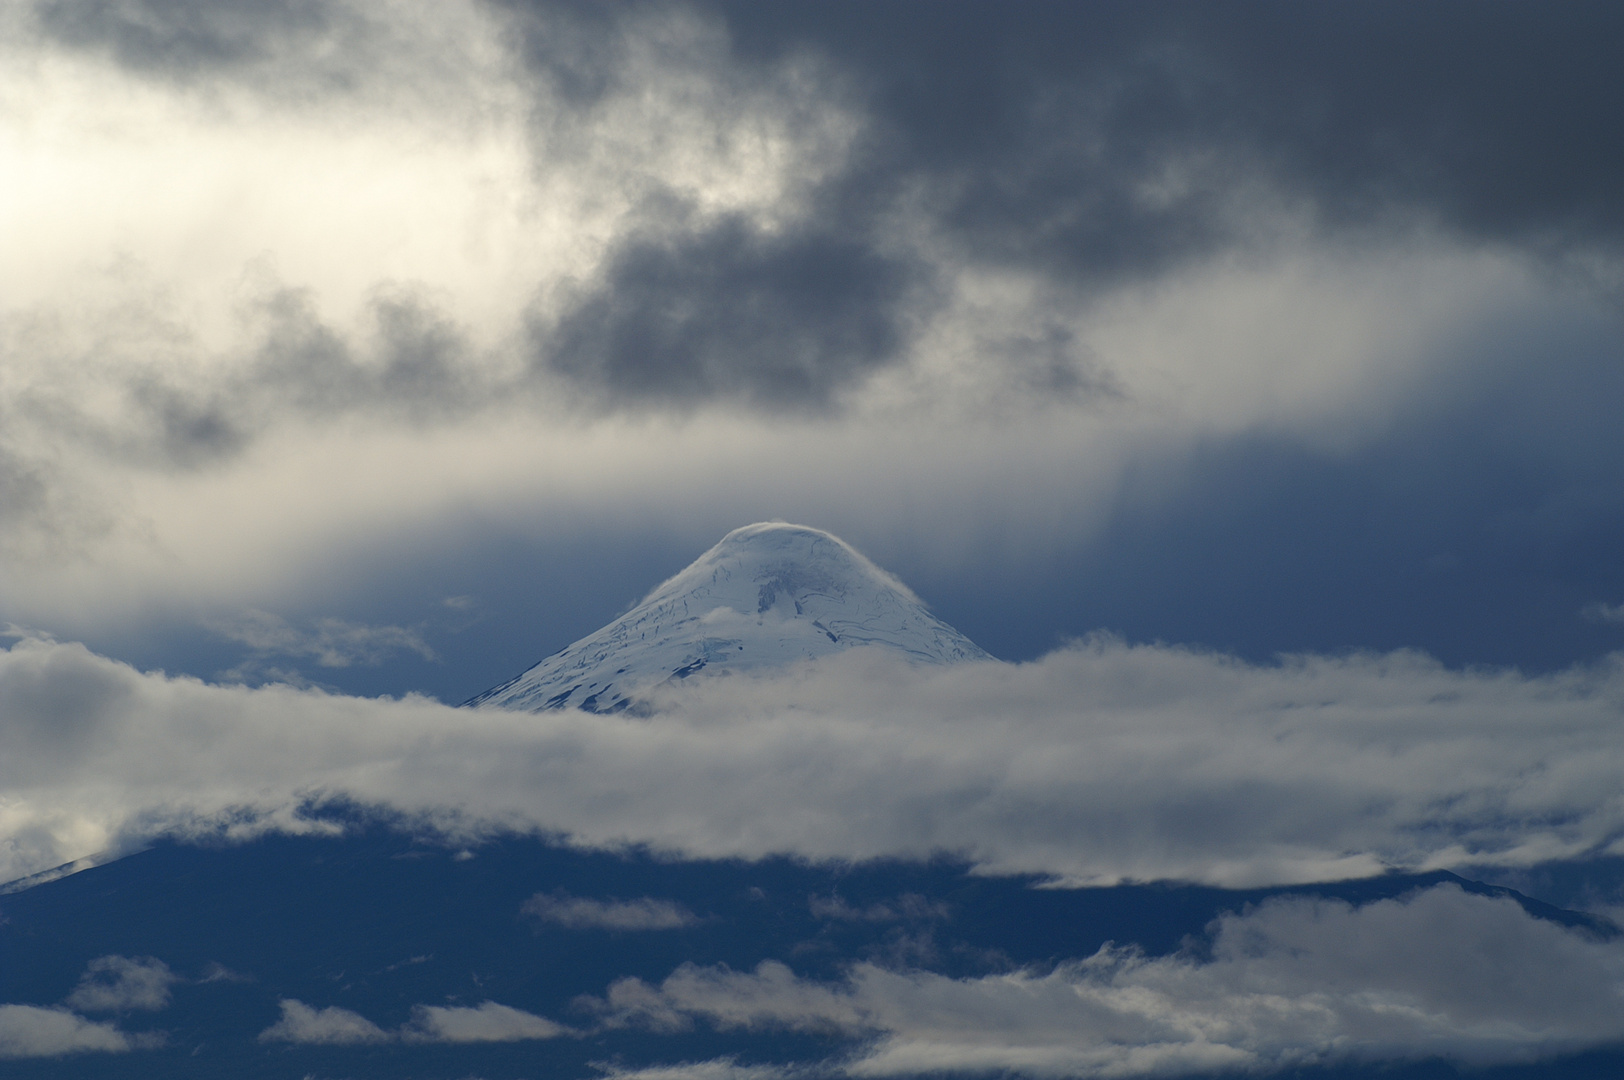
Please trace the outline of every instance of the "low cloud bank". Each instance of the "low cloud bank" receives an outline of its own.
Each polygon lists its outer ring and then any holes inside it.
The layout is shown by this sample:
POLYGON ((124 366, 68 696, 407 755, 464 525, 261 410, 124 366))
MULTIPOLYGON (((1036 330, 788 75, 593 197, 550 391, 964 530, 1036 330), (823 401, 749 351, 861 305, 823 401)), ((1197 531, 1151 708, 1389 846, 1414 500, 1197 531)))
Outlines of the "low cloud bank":
MULTIPOLYGON (((1052 968, 962 979, 858 963, 838 984, 803 980, 781 963, 767 961, 751 972, 683 965, 657 988, 632 978, 617 983, 595 1005, 603 1024, 675 1031, 700 1023, 725 1030, 789 1030, 845 1034, 872 1040, 834 1071, 857 1077, 960 1073, 1111 1077, 1267 1070, 1324 1063, 1441 1057, 1476 1065, 1535 1060, 1624 1038, 1624 942, 1598 940, 1530 916, 1512 900, 1471 895, 1447 884, 1404 898, 1358 906, 1317 899, 1278 900, 1217 920, 1209 958, 1179 955, 1150 959, 1131 949, 1107 946, 1094 956, 1052 968)), ((687 1067, 694 1076, 733 1076, 729 1062, 687 1067)))
POLYGON ((1072 884, 1173 878, 1237 886, 1326 880, 1401 868, 1531 864, 1624 848, 1623 749, 1616 738, 1624 708, 1624 660, 1536 679, 1508 671, 1450 671, 1420 655, 1299 657, 1268 667, 1183 649, 1095 640, 1020 666, 991 663, 922 671, 860 649, 770 678, 720 677, 659 691, 649 717, 454 709, 426 699, 356 699, 282 686, 251 689, 138 671, 76 645, 29 638, 0 653, 0 880, 19 876, 164 832, 234 836, 268 828, 331 828, 300 815, 301 803, 339 796, 404 814, 424 827, 471 835, 507 829, 546 831, 587 847, 639 843, 698 858, 789 853, 820 860, 954 853, 988 873, 1041 873, 1072 884))

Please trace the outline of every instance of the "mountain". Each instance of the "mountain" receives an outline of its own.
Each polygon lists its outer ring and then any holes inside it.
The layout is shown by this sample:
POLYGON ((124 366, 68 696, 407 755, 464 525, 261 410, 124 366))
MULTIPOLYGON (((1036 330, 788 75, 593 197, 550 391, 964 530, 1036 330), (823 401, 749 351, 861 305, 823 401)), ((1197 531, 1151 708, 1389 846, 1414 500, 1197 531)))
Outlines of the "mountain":
POLYGON ((908 588, 836 536, 804 526, 775 522, 739 527, 621 617, 465 704, 528 711, 572 707, 597 712, 619 712, 631 705, 639 691, 669 680, 721 672, 762 670, 866 645, 891 650, 919 663, 940 664, 991 659, 985 651, 931 613, 908 588))

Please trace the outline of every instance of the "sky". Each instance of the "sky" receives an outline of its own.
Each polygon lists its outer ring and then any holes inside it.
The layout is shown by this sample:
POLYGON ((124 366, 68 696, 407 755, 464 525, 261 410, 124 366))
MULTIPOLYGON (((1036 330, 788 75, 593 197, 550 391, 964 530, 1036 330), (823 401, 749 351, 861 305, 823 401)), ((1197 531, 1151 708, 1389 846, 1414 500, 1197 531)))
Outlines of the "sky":
MULTIPOLYGON (((1296 884, 1396 868, 1535 875, 1624 852, 1615 737, 1624 700, 1624 195, 1617 5, 1476 3, 594 3, 446 0, 28 0, 0 8, 0 627, 0 879, 171 832, 207 834, 246 806, 262 827, 298 829, 297 801, 317 789, 384 804, 449 830, 552 829, 589 846, 633 841, 696 857, 923 858, 948 849, 982 872, 1036 874, 1073 886, 1169 878, 1232 887, 1296 884), (734 528, 764 519, 801 522, 844 537, 1003 663, 918 674, 871 661, 673 698, 659 730, 591 717, 471 719, 450 709, 606 623, 734 528)), ((896 1033, 856 1074, 924 1068, 943 1026, 909 995, 1014 993, 1006 982, 937 988, 934 975, 858 970, 833 999, 764 967, 749 985, 699 970, 604 997, 604 1017, 734 1016, 727 1001, 789 995, 821 1023, 896 1033)), ((1194 1017, 1230 979, 1297 979, 1243 965, 1198 976, 1123 957, 1111 986, 1163 986, 1194 1017)), ((1277 1064, 1292 1059, 1297 1020, 1275 1018, 1234 1044, 1277 1064)), ((1617 957, 1562 943, 1543 952, 1616 983, 1617 957)), ((284 1032, 363 1029, 294 1001, 284 1032)), ((1020 1068, 1116 1070, 1063 1047, 1020 1068)), ((539 1021, 423 1013, 411 1039, 445 1025, 539 1021)), ((1308 1043, 1330 1045, 1368 1022, 1338 1013, 1308 1043)), ((1589 881, 1565 892, 1609 911, 1624 899, 1589 881)), ((62 1038, 122 1039, 61 1017, 62 1038)), ((1561 1045, 1619 1036, 1599 1019, 1561 1045)), ((1075 990, 1103 968, 1046 975, 1075 990)))

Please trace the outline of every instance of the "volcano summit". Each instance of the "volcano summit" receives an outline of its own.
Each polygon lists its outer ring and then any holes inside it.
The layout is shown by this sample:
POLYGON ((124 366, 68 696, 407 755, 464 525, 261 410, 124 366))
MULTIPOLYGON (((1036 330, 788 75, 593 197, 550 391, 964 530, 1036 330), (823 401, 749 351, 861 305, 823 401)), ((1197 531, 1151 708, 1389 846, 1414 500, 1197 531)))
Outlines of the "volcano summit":
POLYGON ((989 655, 949 625, 936 618, 908 588, 835 536, 809 527, 782 523, 757 523, 733 531, 679 574, 664 582, 622 617, 467 703, 471 706, 533 711, 573 707, 599 712, 616 712, 627 708, 636 692, 668 680, 718 672, 761 670, 865 645, 893 650, 918 663, 941 664, 990 659, 989 655))

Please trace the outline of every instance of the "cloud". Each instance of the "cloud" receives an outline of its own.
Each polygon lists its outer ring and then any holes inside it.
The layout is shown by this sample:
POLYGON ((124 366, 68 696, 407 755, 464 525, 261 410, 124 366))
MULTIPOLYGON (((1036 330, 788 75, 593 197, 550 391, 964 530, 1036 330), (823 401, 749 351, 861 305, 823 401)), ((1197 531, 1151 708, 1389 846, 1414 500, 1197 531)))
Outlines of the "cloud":
POLYGON ((607 1064, 595 1064, 610 1080, 773 1080, 800 1075, 804 1070, 792 1066, 764 1065, 741 1065, 733 1058, 721 1058, 705 1061, 627 1069, 607 1064))
POLYGON ((261 1031, 257 1039, 262 1042, 282 1041, 303 1044, 352 1045, 388 1042, 392 1036, 357 1013, 335 1006, 317 1010, 295 999, 283 999, 279 1002, 282 1014, 280 1021, 261 1031))
POLYGON ((375 1044, 399 1040, 410 1043, 455 1043, 508 1042, 553 1038, 573 1032, 539 1016, 488 1000, 475 1007, 414 1005, 411 1021, 396 1031, 385 1030, 355 1012, 334 1006, 318 1010, 295 999, 281 999, 282 1019, 258 1034, 261 1042, 282 1041, 303 1044, 344 1045, 375 1044))
POLYGON ((0 1058, 53 1057, 82 1052, 104 1052, 121 1053, 158 1044, 160 1037, 149 1035, 130 1035, 120 1031, 110 1023, 90 1021, 64 1008, 6 1004, 0 1006, 0 1058))
POLYGON ((696 857, 923 858, 947 853, 990 873, 1035 873, 1078 885, 1173 878, 1234 886, 1340 879, 1394 868, 1513 867, 1617 852, 1624 830, 1618 795, 1617 710, 1624 688, 1619 659, 1538 678, 1507 671, 1452 671, 1416 654, 1294 658, 1259 666, 1200 651, 1095 640, 1022 666, 985 663, 928 671, 858 649, 773 677, 712 679, 655 694, 650 718, 452 709, 424 699, 357 699, 282 686, 253 689, 138 672, 73 645, 28 638, 0 654, 0 850, 7 879, 165 832, 230 838, 265 829, 334 829, 300 810, 329 797, 379 807, 455 837, 512 829, 545 831, 586 847, 637 844, 696 857))
POLYGON ((809 896, 809 910, 814 918, 830 920, 883 922, 903 920, 946 919, 951 917, 951 910, 946 904, 931 901, 918 894, 905 894, 889 902, 879 902, 863 907, 854 907, 837 893, 827 897, 809 896))
POLYGON ((402 1030, 402 1038, 408 1041, 459 1043, 480 1042, 508 1042, 553 1038, 572 1033, 569 1029, 537 1015, 491 1001, 486 1001, 475 1007, 415 1006, 410 1026, 402 1030))
POLYGON ((601 900, 573 897, 560 893, 537 893, 524 902, 520 909, 522 913, 572 929, 590 928, 623 931, 635 931, 677 929, 693 925, 699 921, 689 910, 674 901, 647 897, 625 901, 613 899, 601 900))
POLYGON ((435 660, 435 653, 417 630, 396 626, 365 626, 330 617, 318 619, 311 630, 299 629, 278 616, 264 611, 248 610, 231 619, 213 620, 209 627, 224 637, 251 647, 257 657, 312 657, 322 667, 341 668, 356 664, 377 665, 398 651, 411 651, 428 660, 435 660))
POLYGON ((777 961, 764 962, 753 973, 683 965, 657 988, 632 979, 617 983, 597 1006, 608 1024, 642 1024, 671 1031, 672 1017, 700 1019, 721 1029, 837 1032, 866 1040, 838 1070, 853 1076, 1002 1072, 1031 1076, 1116 1077, 1275 1069, 1353 1061, 1411 1060, 1439 1056, 1475 1065, 1537 1060, 1615 1041, 1624 1035, 1619 1008, 1624 992, 1624 943, 1600 940, 1530 916, 1510 899, 1475 896, 1448 885, 1361 906, 1314 898, 1277 899, 1214 922, 1207 956, 1186 953, 1154 958, 1109 944, 1092 957, 1042 969, 963 979, 857 963, 839 983, 805 980, 777 961))
POLYGON ((111 955, 91 960, 76 989, 65 999, 68 1005, 87 1012, 142 1010, 161 1010, 168 1006, 170 999, 170 986, 180 980, 163 962, 151 957, 133 958, 111 955))
POLYGON ((1600 4, 1579 5, 1548 21, 1516 8, 1496 8, 1463 30, 1454 4, 1421 9, 1386 4, 1368 13, 1269 4, 1226 15, 1198 6, 1120 9, 960 5, 948 19, 841 4, 816 14, 726 2, 720 5, 739 55, 758 61, 809 48, 825 55, 866 91, 862 100, 878 133, 851 169, 849 199, 882 197, 912 182, 935 195, 933 211, 944 226, 1001 261, 1048 264, 1102 277, 1146 271, 1223 244, 1245 243, 1229 197, 1250 183, 1274 188, 1281 202, 1311 207, 1328 222, 1400 226, 1413 211, 1474 234, 1523 239, 1543 230, 1582 245, 1587 224, 1617 243, 1621 203, 1601 185, 1619 136, 1604 125, 1618 90, 1606 84, 1607 56, 1596 36, 1618 29, 1618 13, 1600 4), (1499 78, 1511 54, 1521 59, 1514 78, 1499 78))
POLYGON ((199 4, 180 0, 38 0, 33 9, 40 28, 54 40, 75 48, 104 50, 119 64, 144 72, 161 73, 181 77, 264 62, 277 52, 318 50, 354 14, 343 4, 320 0, 283 0, 266 3, 199 4))
POLYGON ((1595 602, 1585 607, 1581 613, 1584 618, 1593 621, 1616 624, 1624 624, 1624 604, 1608 604, 1600 602, 1595 602))
POLYGON ((617 404, 680 403, 733 400, 774 409, 828 406, 837 392, 858 382, 873 369, 903 357, 905 300, 916 271, 850 239, 813 233, 763 235, 735 217, 673 239, 630 237, 612 254, 601 285, 577 300, 553 325, 539 324, 534 329, 538 357, 546 366, 617 404))
POLYGON ((113 68, 148 87, 209 96, 211 108, 228 113, 243 106, 271 107, 296 111, 326 108, 421 109, 432 100, 442 109, 473 70, 492 58, 483 41, 489 22, 468 4, 423 5, 397 2, 386 11, 349 0, 227 0, 218 4, 189 0, 33 0, 24 7, 20 40, 113 68))

